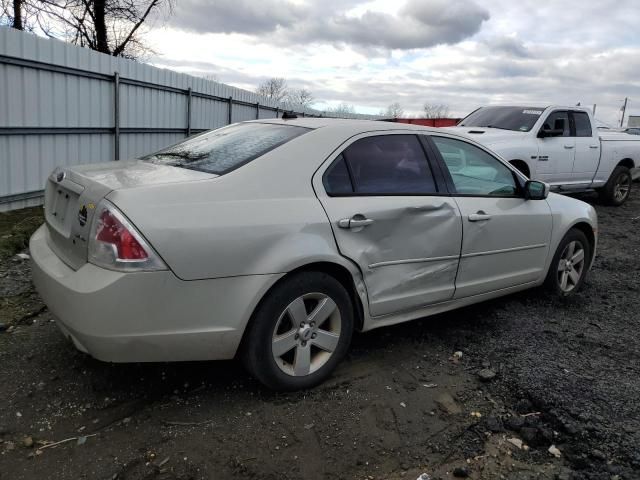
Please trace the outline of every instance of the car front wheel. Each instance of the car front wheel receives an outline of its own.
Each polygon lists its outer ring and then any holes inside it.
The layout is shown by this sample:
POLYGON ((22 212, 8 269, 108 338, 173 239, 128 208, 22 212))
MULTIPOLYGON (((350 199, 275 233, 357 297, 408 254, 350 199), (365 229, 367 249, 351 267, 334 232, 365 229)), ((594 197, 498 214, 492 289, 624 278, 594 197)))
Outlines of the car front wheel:
POLYGON ((550 290, 562 296, 568 296, 573 294, 581 288, 587 274, 591 257, 591 246, 585 234, 581 231, 576 229, 572 229, 565 236, 560 243, 552 261, 545 283, 546 287, 550 290))
POLYGON ((255 312, 248 330, 243 349, 243 359, 247 369, 261 382, 271 389, 289 391, 310 388, 320 383, 327 378, 347 352, 352 336, 354 322, 352 302, 345 288, 333 277, 323 272, 302 272, 285 279, 270 292, 255 312))

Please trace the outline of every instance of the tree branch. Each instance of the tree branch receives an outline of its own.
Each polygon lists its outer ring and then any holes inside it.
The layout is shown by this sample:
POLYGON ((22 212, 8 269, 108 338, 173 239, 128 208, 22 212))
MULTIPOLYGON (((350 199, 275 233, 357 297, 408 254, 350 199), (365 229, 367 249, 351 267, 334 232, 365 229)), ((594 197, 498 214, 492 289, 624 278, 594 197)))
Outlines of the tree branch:
POLYGON ((146 19, 149 14, 154 7, 158 4, 159 0, 152 0, 148 6, 145 12, 136 24, 122 43, 114 49, 113 54, 114 56, 118 56, 122 53, 134 34, 146 19))

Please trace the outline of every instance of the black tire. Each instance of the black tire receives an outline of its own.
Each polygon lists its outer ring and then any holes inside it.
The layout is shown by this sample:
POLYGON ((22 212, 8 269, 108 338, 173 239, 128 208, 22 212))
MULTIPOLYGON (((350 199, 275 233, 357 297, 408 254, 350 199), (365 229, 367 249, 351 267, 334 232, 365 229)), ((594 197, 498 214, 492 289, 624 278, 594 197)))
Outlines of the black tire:
POLYGON ((630 194, 632 182, 632 177, 629 168, 622 166, 617 166, 612 173, 606 184, 599 191, 600 198, 605 204, 613 206, 619 206, 626 202, 630 194))
MULTIPOLYGON (((247 370, 268 388, 280 391, 291 391, 311 388, 323 382, 332 372, 348 351, 354 328, 354 311, 350 296, 340 282, 330 275, 320 272, 302 272, 288 277, 270 291, 254 313, 243 343, 242 359, 247 370), (299 332, 303 331, 301 326, 296 335, 296 346, 276 360, 273 350, 273 343, 277 328, 281 328, 281 324, 294 321, 286 309, 301 297, 323 295, 333 300, 339 314, 339 320, 335 312, 323 324, 339 322, 338 342, 333 352, 329 354, 313 344, 315 340, 308 339, 304 342, 299 332), (296 376, 295 372, 285 373, 284 368, 294 368, 298 350, 303 344, 309 348, 311 359, 320 357, 319 368, 307 374, 296 376), (284 356, 294 354, 289 367, 285 360, 284 356)), ((313 300, 304 300, 307 316, 314 310, 313 300)), ((289 334, 298 328, 294 326, 289 331, 289 334)), ((305 330, 310 325, 306 323, 305 330)))
POLYGON ((579 291, 583 284, 587 275, 591 261, 592 251, 592 247, 584 233, 577 229, 571 229, 560 242, 550 265, 547 276, 545 280, 545 288, 551 292, 563 297, 570 296, 579 291), (567 280, 573 284, 571 289, 563 288, 562 283, 562 273, 561 268, 566 265, 566 260, 562 263, 564 254, 567 253, 567 248, 572 242, 576 242, 576 245, 580 245, 584 255, 582 267, 579 273, 579 279, 575 282, 569 278, 567 280))

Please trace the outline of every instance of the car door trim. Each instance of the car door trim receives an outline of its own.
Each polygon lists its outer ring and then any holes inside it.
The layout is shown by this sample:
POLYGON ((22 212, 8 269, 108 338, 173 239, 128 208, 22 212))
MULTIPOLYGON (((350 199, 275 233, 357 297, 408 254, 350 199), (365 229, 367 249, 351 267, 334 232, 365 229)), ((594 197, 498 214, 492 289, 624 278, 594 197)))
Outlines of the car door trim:
POLYGON ((476 252, 464 254, 461 255, 461 258, 467 258, 479 256, 483 256, 497 254, 519 251, 533 249, 545 248, 549 245, 546 243, 538 244, 516 247, 494 250, 482 252, 476 252))
POLYGON ((424 263, 438 261, 455 260, 459 259, 459 255, 451 255, 449 256, 433 257, 423 258, 407 259, 387 261, 375 263, 368 265, 368 268, 374 269, 379 267, 395 265, 417 263, 424 263))

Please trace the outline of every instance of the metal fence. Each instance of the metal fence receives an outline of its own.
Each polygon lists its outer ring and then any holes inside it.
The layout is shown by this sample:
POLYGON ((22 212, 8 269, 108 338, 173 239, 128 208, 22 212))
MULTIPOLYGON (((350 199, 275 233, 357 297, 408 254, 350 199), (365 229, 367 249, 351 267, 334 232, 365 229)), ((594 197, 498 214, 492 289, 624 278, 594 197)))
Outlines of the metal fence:
MULTIPOLYGON (((125 59, 113 57, 65 43, 6 28, 0 26, 0 211, 41 204, 42 189, 47 176, 55 166, 134 158, 176 142, 189 135, 244 120, 279 117, 285 109, 304 116, 320 116, 321 112, 311 109, 291 108, 242 89, 192 76, 154 67, 125 59)), ((363 115, 353 115, 359 118, 371 118, 363 115)))

